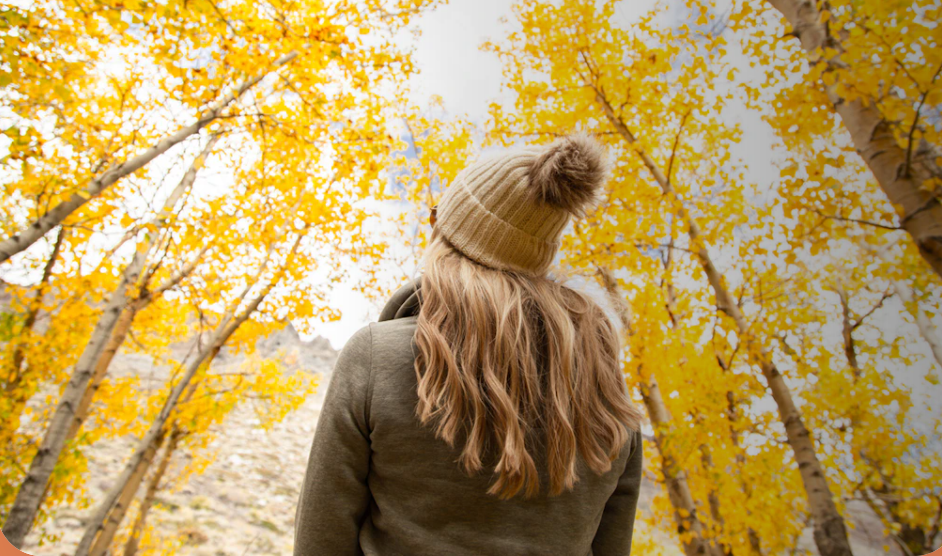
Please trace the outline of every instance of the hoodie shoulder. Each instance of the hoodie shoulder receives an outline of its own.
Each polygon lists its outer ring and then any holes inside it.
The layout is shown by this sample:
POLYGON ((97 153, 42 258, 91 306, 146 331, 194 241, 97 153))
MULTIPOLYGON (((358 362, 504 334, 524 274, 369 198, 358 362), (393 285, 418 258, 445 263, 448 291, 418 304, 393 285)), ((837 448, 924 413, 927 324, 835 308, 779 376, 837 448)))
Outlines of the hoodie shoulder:
POLYGON ((372 345, 375 361, 381 366, 384 362, 383 356, 393 356, 401 352, 408 353, 410 358, 413 350, 413 340, 417 324, 417 317, 411 316, 369 324, 372 338, 372 345))

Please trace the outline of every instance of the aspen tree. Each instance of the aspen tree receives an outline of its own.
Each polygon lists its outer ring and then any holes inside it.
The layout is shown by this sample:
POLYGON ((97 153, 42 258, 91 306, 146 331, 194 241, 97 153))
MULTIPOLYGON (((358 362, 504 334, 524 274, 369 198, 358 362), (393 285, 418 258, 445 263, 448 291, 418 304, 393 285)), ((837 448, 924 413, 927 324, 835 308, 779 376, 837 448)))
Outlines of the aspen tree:
MULTIPOLYGON (((567 131, 579 109, 590 110, 601 132, 619 139, 625 156, 634 157, 646 170, 663 196, 663 210, 677 216, 688 238, 689 248, 713 295, 714 310, 725 317, 739 338, 746 358, 760 370, 776 406, 801 477, 813 521, 815 541, 822 556, 851 555, 846 528, 811 437, 793 395, 777 365, 765 338, 756 337, 736 298, 729 291, 728 281, 715 263, 696 217, 676 193, 673 171, 678 160, 673 157, 658 163, 651 151, 671 152, 670 145, 660 145, 634 130, 629 115, 660 134, 668 122, 686 126, 685 137, 699 135, 699 142, 728 141, 731 133, 718 123, 702 116, 705 100, 697 87, 709 87, 719 68, 711 68, 725 41, 722 37, 691 37, 691 32, 657 29, 652 22, 655 15, 645 16, 630 32, 614 28, 609 21, 615 10, 610 3, 600 10, 592 3, 572 1, 557 7, 535 1, 519 2, 516 13, 524 31, 510 35, 510 46, 490 45, 507 60, 507 85, 517 92, 517 107, 529 104, 539 125, 534 129, 518 124, 531 133, 562 133, 567 131), (528 85, 521 75, 532 68, 546 77, 536 85, 528 85), (562 110, 555 95, 577 103, 562 110), (662 76, 669 74, 674 78, 669 86, 662 76), (664 108, 660 95, 667 95, 668 108, 664 108), (653 47, 643 41, 649 38, 656 41, 653 47), (706 40, 711 43, 704 47, 697 41, 706 40), (680 53, 690 58, 681 62, 680 53)), ((732 232, 731 223, 719 222, 711 233, 720 240, 732 232)), ((495 121, 517 123, 522 118, 495 113, 495 121)), ((692 146, 680 150, 678 156, 696 156, 696 148, 692 146)), ((727 176, 700 178, 711 183, 727 176)))
MULTIPOLYGON (((206 429, 214 420, 219 420, 246 395, 248 387, 279 398, 273 417, 283 417, 285 411, 298 404, 311 389, 291 378, 283 379, 279 368, 266 363, 253 363, 253 371, 238 378, 231 388, 221 385, 211 372, 210 363, 225 344, 244 348, 273 327, 265 323, 281 312, 296 317, 311 314, 331 314, 325 307, 315 306, 317 294, 304 274, 319 266, 310 249, 327 248, 330 254, 322 254, 339 266, 343 256, 341 238, 358 235, 360 212, 349 210, 345 197, 357 194, 358 179, 375 180, 372 172, 352 173, 342 180, 325 183, 311 169, 327 160, 311 156, 317 145, 290 141, 269 130, 260 156, 239 172, 239 191, 224 200, 221 207, 208 206, 207 211, 235 215, 235 227, 219 218, 214 224, 227 230, 214 257, 230 257, 223 271, 214 270, 214 265, 199 265, 196 281, 212 279, 212 284, 194 291, 190 300, 198 307, 201 318, 214 314, 214 307, 224 303, 229 309, 220 318, 204 347, 201 329, 190 343, 200 348, 193 361, 186 361, 183 377, 174 381, 167 401, 159 391, 154 397, 163 404, 146 431, 129 464, 88 525, 76 553, 98 555, 110 550, 128 509, 153 460, 147 454, 157 451, 159 439, 178 430, 174 451, 184 442, 201 442, 208 437, 206 429), (300 250, 303 238, 316 231, 317 243, 300 250), (213 396, 212 410, 201 409, 207 396, 213 396), (240 267, 258 267, 254 274, 246 277, 240 267), (250 303, 246 296, 261 288, 261 293, 250 303), (212 389, 231 390, 220 397, 212 389), (260 262, 254 262, 259 252, 266 253, 260 262), (239 222, 253 226, 239 231, 239 222), (267 210, 275 202, 282 210, 267 210), (242 305, 248 307, 240 314, 235 313, 242 305), (275 270, 268 268, 283 258, 275 270), (264 299, 266 309, 257 310, 264 299), (293 243, 284 241, 297 234, 293 243)), ((376 160, 361 157, 359 164, 367 167, 376 160)))
MULTIPOLYGON (((166 440, 167 445, 162 456, 157 473, 162 475, 184 432, 174 422, 164 427, 146 448, 140 459, 126 481, 117 485, 113 488, 119 492, 113 506, 101 523, 96 525, 99 531, 88 552, 92 556, 101 556, 107 553, 117 532, 150 468, 157 454, 166 440)), ((179 403, 185 403, 194 395, 196 383, 191 382, 186 388, 179 403)), ((219 351, 215 349, 203 363, 204 367, 208 367, 219 351)))
MULTIPOLYGON (((97 391, 106 375, 110 364, 130 332, 135 316, 149 305, 152 301, 179 284, 184 279, 192 273, 206 248, 201 252, 176 273, 152 289, 145 283, 141 289, 139 295, 131 301, 122 313, 96 366, 87 388, 76 408, 73 420, 67 436, 67 441, 73 439, 79 431, 88 415, 97 391)), ((207 242, 207 249, 211 242, 207 242)))
POLYGON ((309 226, 305 226, 303 230, 297 233, 283 264, 256 294, 250 297, 249 293, 258 286, 276 245, 271 245, 254 279, 249 282, 242 292, 227 309, 210 335, 207 344, 187 366, 183 374, 172 390, 163 407, 142 438, 130 460, 116 481, 115 485, 98 507, 90 519, 90 523, 75 552, 76 556, 87 556, 97 536, 104 529, 105 520, 119 502, 126 483, 131 480, 140 463, 153 448, 155 441, 162 433, 167 422, 184 392, 197 372, 212 355, 217 353, 237 329, 249 319, 284 275, 286 267, 290 266, 302 240, 305 236, 309 226))
POLYGON ((59 455, 68 440, 81 426, 81 410, 86 393, 103 357, 108 357, 107 348, 122 315, 132 310, 135 297, 140 298, 136 292, 140 287, 139 281, 147 259, 156 243, 157 233, 164 226, 174 208, 195 180, 197 171, 218 140, 218 136, 213 136, 166 200, 162 209, 148 226, 150 233, 136 247, 135 254, 122 273, 118 286, 111 296, 83 353, 73 371, 67 387, 59 401, 56 411, 43 438, 42 445, 33 460, 4 525, 4 531, 11 543, 21 545, 32 524, 45 496, 52 473, 59 459, 59 455))
POLYGON ((80 401, 91 378, 95 363, 100 356, 109 336, 124 308, 128 289, 137 282, 144 262, 144 254, 137 252, 123 274, 117 288, 112 294, 97 324, 87 347, 76 365, 63 396, 64 403, 60 403, 26 476, 17 493, 16 498, 4 524, 3 529, 9 541, 15 546, 21 546, 32 525, 48 487, 49 480, 57 463, 74 416, 74 404, 80 401))
MULTIPOLYGON (((5 12, 5 32, 0 39, 2 106, 12 114, 10 157, 6 157, 1 254, 12 272, 34 253, 22 253, 53 225, 69 231, 71 265, 60 295, 96 318, 99 327, 84 339, 72 339, 77 346, 88 346, 83 355, 62 347, 65 362, 79 358, 83 387, 68 383, 62 396, 69 409, 46 423, 45 406, 37 409, 39 425, 55 431, 53 446, 41 446, 6 518, 4 530, 14 544, 21 545, 28 530, 44 517, 42 502, 49 490, 54 500, 61 500, 63 485, 47 480, 58 462, 61 476, 73 481, 69 496, 84 490, 74 477, 83 454, 75 449, 62 457, 63 438, 85 444, 88 434, 76 435, 81 419, 102 420, 92 400, 96 385, 127 388, 134 380, 110 381, 106 374, 108 362, 140 317, 153 324, 161 310, 178 317, 183 312, 160 297, 168 288, 202 308, 228 300, 229 293, 212 290, 212 275, 193 268, 201 265, 196 228, 216 229, 224 223, 251 228, 254 215, 226 202, 230 184, 193 196, 204 220, 192 217, 164 236, 154 252, 174 251, 175 257, 157 256, 145 267, 138 252, 116 286, 111 273, 122 244, 114 245, 89 277, 85 259, 95 260, 100 243, 115 226, 132 227, 134 217, 124 208, 144 202, 157 190, 154 160, 166 161, 208 127, 229 132, 229 147, 251 161, 266 141, 284 143, 280 156, 265 159, 267 170, 244 170, 237 155, 230 166, 238 181, 252 171, 264 182, 275 168, 292 165, 296 172, 278 176, 278 187, 257 210, 281 213, 291 206, 282 204, 283 194, 324 170, 323 164, 345 179, 342 191, 313 191, 321 205, 308 208, 330 214, 337 220, 321 230, 338 238, 345 257, 376 260, 384 250, 381 244, 363 241, 366 212, 356 202, 373 193, 388 147, 383 111, 388 101, 377 93, 412 71, 408 52, 393 44, 389 34, 434 2, 422 0, 369 1, 355 4, 331 1, 279 6, 242 1, 210 6, 177 0, 161 3, 60 3, 54 0, 5 12), (316 155, 319 150, 334 155, 329 162, 316 155), (114 292, 105 304, 99 297, 103 291, 114 292), (175 264, 180 271, 175 275, 166 271, 175 264)), ((298 320, 336 316, 337 311, 321 310, 323 290, 302 288, 292 292, 298 320)), ((31 375, 29 388, 67 383, 58 369, 31 375)), ((212 264, 235 264, 232 246, 222 242, 213 246, 212 264)), ((31 450, 5 452, 2 460, 12 468, 26 464, 31 450)), ((115 412, 114 399, 100 399, 100 406, 112 411, 122 427, 134 429, 125 410, 115 412)), ((291 280, 302 280, 307 257, 286 271, 291 280)), ((148 348, 166 347, 171 340, 154 332, 148 348)), ((343 271, 339 266, 320 285, 339 279, 343 271)), ((50 311, 51 319, 66 320, 65 312, 50 311)), ((376 288, 375 281, 359 284, 364 292, 376 288)), ((15 498, 4 483, 3 499, 15 498)), ((15 469, 3 477, 19 477, 15 469)), ((166 355, 154 348, 155 359, 166 355)))
MULTIPOLYGON (((858 248, 835 254, 832 263, 821 268, 805 268, 803 274, 809 282, 795 285, 798 292, 816 283, 830 283, 830 308, 806 306, 804 301, 788 310, 800 314, 809 322, 790 331, 786 351, 799 372, 813 379, 814 386, 804 393, 809 423, 830 448, 834 459, 843 458, 851 464, 837 466, 837 486, 846 498, 864 502, 884 524, 886 536, 905 554, 925 552, 937 530, 940 502, 933 489, 940 458, 930 443, 942 424, 937 419, 920 416, 919 392, 899 382, 893 371, 895 365, 911 368, 919 368, 920 356, 906 347, 907 339, 916 340, 917 335, 883 326, 882 320, 895 318, 893 312, 899 301, 894 286, 899 281, 891 274, 874 278, 869 267, 842 265, 844 257, 852 258, 868 251, 858 248), (837 323, 840 333, 836 339, 821 333, 820 324, 837 323)), ((896 264, 876 258, 871 264, 894 269, 896 264)), ((931 368, 925 379, 929 388, 935 381, 931 368)), ((781 314, 780 309, 771 304, 767 308, 773 314, 781 314)), ((932 356, 925 353, 923 361, 932 362, 932 356)))
MULTIPOLYGON (((670 455, 665 445, 664 435, 671 427, 671 415, 665 404, 655 376, 651 370, 641 373, 639 368, 639 376, 647 375, 641 385, 641 394, 649 417, 654 428, 655 441, 662 460, 662 469, 671 503, 674 509, 674 517, 686 556, 703 555, 719 555, 723 553, 719 546, 712 543, 704 536, 705 528, 701 520, 687 481, 686 473, 670 455)), ((637 359, 639 367, 643 364, 643 350, 648 347, 633 341, 635 326, 633 325, 629 307, 618 286, 617 280, 608 268, 600 267, 598 273, 606 293, 614 306, 631 348, 634 352, 633 359, 637 359)))
MULTIPOLYGON (((0 422, 0 436, 4 441, 0 446, 0 514, 5 518, 33 456, 40 443, 43 425, 47 422, 55 401, 47 396, 49 384, 66 384, 68 371, 80 354, 78 349, 86 343, 97 318, 107 290, 113 289, 120 269, 108 261, 82 277, 75 274, 77 253, 76 248, 83 240, 82 230, 70 229, 63 240, 58 257, 61 263, 55 266, 48 291, 38 312, 33 332, 16 343, 23 358, 17 379, 1 403, 8 412, 0 422)), ((7 285, 6 289, 12 296, 9 312, 4 315, 16 322, 25 317, 33 299, 34 288, 7 285)), ((58 482, 49 489, 50 500, 57 503, 73 499, 77 490, 64 482, 58 482)), ((63 458, 62 477, 84 468, 85 462, 80 452, 72 451, 63 458)), ((15 354, 5 350, 0 354, 3 369, 9 369, 15 354)), ((44 520, 48 513, 41 509, 39 520, 44 520)))
MULTIPOLYGON (((747 351, 751 353, 765 378, 778 408, 803 479, 814 521, 815 542, 823 556, 852 555, 843 518, 838 511, 820 461, 816 455, 810 434, 803 421, 789 389, 772 358, 770 350, 752 338, 749 324, 726 287, 726 280, 716 267, 708 250, 702 243, 699 226, 678 203, 676 208, 678 216, 686 222, 689 238, 709 283, 716 297, 716 308, 718 312, 731 318, 743 339, 747 351)), ((623 139, 631 145, 636 144, 635 136, 617 116, 602 92, 597 90, 596 97, 605 116, 623 139)), ((675 194, 665 174, 644 150, 638 148, 635 152, 642 160, 666 196, 671 197, 675 194)))
POLYGON ((898 227, 908 234, 931 269, 942 277, 942 206, 939 199, 941 179, 939 129, 928 122, 932 110, 938 110, 942 88, 942 64, 934 28, 940 14, 938 5, 931 2, 832 1, 822 5, 808 0, 766 0, 775 18, 787 24, 786 36, 797 39, 796 48, 778 58, 779 37, 748 1, 733 14, 734 27, 742 31, 747 49, 761 63, 774 69, 765 85, 773 91, 792 73, 801 78, 798 85, 786 89, 775 103, 780 116, 772 120, 779 133, 809 140, 819 133, 830 140, 834 133, 826 114, 837 114, 853 145, 898 216, 898 227), (797 70, 796 60, 806 59, 808 68, 797 70))
MULTIPOLYGON (((62 36, 74 36, 58 49, 53 43, 45 45, 56 57, 67 60, 76 53, 87 53, 94 63, 105 50, 127 56, 127 72, 114 77, 114 94, 104 98, 97 94, 94 72, 78 71, 76 76, 63 69, 74 92, 55 84, 55 103, 47 99, 48 67, 18 75, 24 81, 5 85, 23 95, 11 105, 23 125, 34 125, 18 156, 20 177, 13 189, 30 195, 36 190, 40 203, 17 199, 20 211, 11 218, 0 246, 0 263, 27 248, 55 226, 92 209, 85 206, 175 146, 221 118, 236 122, 256 117, 281 126, 275 113, 254 111, 252 95, 261 88, 283 100, 287 96, 300 97, 309 103, 308 117, 322 120, 327 83, 344 82, 361 91, 411 71, 408 57, 379 33, 398 28, 433 2, 408 0, 350 5, 339 2, 319 2, 275 8, 244 1, 209 7, 176 1, 160 4, 103 3, 92 8, 53 1, 41 4, 42 14, 61 26, 62 36), (145 117, 165 111, 168 104, 180 106, 190 114, 187 125, 167 125, 166 117, 145 117), (36 131, 35 121, 56 114, 57 134, 50 138, 36 131), (371 43, 347 32, 353 27, 378 39, 371 43), (158 83, 157 90, 143 95, 140 82, 158 83), (37 157, 43 146, 56 150, 53 157, 37 157), (119 118, 127 117, 131 122, 109 122, 117 108, 119 118), (124 115, 125 104, 133 107, 124 115), (133 23, 134 33, 125 32, 133 23)), ((35 32, 35 21, 28 17, 10 19, 14 32, 35 32)), ((345 99, 350 108, 361 101, 353 94, 345 99)))

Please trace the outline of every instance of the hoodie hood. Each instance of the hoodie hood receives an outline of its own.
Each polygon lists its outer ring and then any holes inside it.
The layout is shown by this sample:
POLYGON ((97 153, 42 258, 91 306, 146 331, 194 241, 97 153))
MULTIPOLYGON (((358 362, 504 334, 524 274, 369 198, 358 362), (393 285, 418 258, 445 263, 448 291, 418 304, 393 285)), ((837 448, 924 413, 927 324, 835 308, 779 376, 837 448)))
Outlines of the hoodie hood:
POLYGON ((421 276, 409 281, 395 292, 386 303, 379 317, 378 322, 410 317, 418 315, 419 311, 420 303, 421 276))

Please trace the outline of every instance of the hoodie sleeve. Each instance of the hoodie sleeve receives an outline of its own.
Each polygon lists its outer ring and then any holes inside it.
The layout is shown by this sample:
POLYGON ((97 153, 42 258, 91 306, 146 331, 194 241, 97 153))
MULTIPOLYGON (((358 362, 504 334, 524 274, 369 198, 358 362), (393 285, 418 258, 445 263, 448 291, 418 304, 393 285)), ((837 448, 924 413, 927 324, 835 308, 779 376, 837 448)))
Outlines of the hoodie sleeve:
POLYGON ((593 541, 592 554, 596 556, 618 555, 623 556, 630 554, 634 522, 641 481, 643 449, 641 433, 637 430, 631 437, 631 451, 624 470, 604 509, 602 518, 593 541))
POLYGON ((359 543, 359 532, 370 503, 370 494, 367 484, 371 453, 368 423, 372 354, 372 330, 367 326, 355 333, 343 348, 337 359, 319 418, 296 513, 294 556, 335 555, 339 556, 361 554, 359 543))

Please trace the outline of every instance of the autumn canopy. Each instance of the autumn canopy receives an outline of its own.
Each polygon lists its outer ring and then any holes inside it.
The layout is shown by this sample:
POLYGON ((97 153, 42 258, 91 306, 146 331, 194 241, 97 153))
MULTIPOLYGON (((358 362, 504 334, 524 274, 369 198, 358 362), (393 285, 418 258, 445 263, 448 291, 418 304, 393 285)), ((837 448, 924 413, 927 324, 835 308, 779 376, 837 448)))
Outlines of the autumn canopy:
MULTIPOLYGON (((481 117, 452 111, 449 98, 417 90, 416 32, 437 12, 462 5, 436 0, 0 0, 0 390, 0 522, 7 540, 33 554, 197 554, 193 534, 170 529, 154 516, 171 511, 161 499, 211 470, 232 414, 250 403, 261 438, 323 388, 315 373, 258 348, 260 341, 289 327, 308 337, 345 315, 341 292, 352 292, 377 306, 415 270, 427 239, 429 211, 464 164, 492 146, 548 142, 578 130, 605 144, 614 169, 601 203, 567 232, 552 274, 597 297, 623 330, 623 374, 636 403, 646 409, 645 492, 635 534, 635 553, 694 556, 927 554, 942 544, 942 422, 938 408, 942 344, 942 5, 930 0, 665 0, 640 3, 586 0, 513 0, 506 19, 480 30, 479 48, 501 66, 500 93, 481 117), (92 487, 100 445, 121 447, 106 488, 92 487), (160 374, 115 364, 133 356, 160 374), (80 515, 80 528, 64 533, 65 515, 80 515)), ((289 517, 263 534, 291 538, 289 517)))

